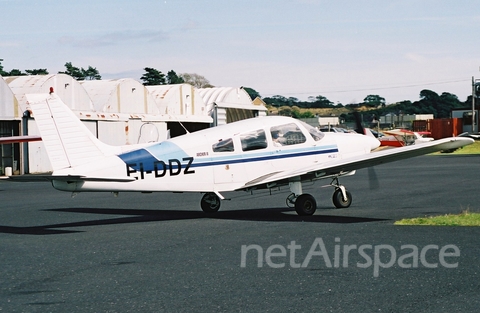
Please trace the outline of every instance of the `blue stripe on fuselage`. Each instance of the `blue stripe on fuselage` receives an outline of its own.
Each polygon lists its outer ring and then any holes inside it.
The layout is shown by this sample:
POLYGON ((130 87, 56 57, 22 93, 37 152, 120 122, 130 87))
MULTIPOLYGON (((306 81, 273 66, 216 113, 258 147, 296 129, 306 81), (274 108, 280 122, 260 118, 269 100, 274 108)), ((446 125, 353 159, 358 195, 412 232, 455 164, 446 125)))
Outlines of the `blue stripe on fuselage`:
MULTIPOLYGON (((170 142, 163 142, 153 146, 136 150, 119 155, 120 158, 130 167, 138 171, 154 171, 160 162, 167 164, 173 169, 177 169, 180 164, 180 167, 185 166, 189 162, 184 158, 188 158, 188 155, 176 145, 170 142), (175 162, 169 162, 169 160, 178 160, 179 163, 175 162)), ((338 147, 334 145, 319 147, 312 147, 300 149, 294 149, 275 151, 264 151, 256 153, 240 154, 234 154, 226 156, 214 157, 208 157, 194 158, 189 167, 195 168, 229 164, 246 163, 302 157, 306 156, 319 155, 338 152, 338 147)))
POLYGON ((338 152, 338 148, 336 146, 332 146, 326 149, 326 147, 322 147, 322 150, 316 149, 308 151, 305 151, 305 149, 299 149, 287 151, 283 150, 284 151, 275 152, 271 151, 267 152, 254 154, 246 156, 244 155, 236 155, 228 157, 210 158, 202 158, 200 159, 196 158, 191 166, 192 168, 197 167, 211 166, 228 164, 245 163, 249 163, 262 161, 275 160, 308 156, 314 155, 318 155, 338 152))
MULTIPOLYGON (((184 158, 188 158, 187 154, 175 144, 168 141, 166 141, 144 148, 132 151, 118 155, 128 166, 138 171, 153 171, 158 162, 162 161, 168 164, 168 160, 178 160, 182 162, 184 158)), ((177 168, 176 162, 175 161, 172 167, 177 168)))

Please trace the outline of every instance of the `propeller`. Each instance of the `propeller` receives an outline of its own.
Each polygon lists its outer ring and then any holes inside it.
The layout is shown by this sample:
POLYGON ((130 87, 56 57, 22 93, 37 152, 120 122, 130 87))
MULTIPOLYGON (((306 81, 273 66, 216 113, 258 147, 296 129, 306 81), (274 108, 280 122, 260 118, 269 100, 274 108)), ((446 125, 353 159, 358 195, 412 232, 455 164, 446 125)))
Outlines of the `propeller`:
MULTIPOLYGON (((375 170, 374 167, 369 167, 368 170, 368 178, 369 186, 370 190, 374 190, 379 189, 379 183, 377 175, 375 170)), ((367 135, 367 133, 363 125, 360 113, 358 111, 354 111, 353 114, 355 118, 355 123, 356 127, 355 128, 355 132, 356 132, 363 135, 367 135)))
POLYGON ((368 167, 368 175, 369 189, 371 190, 375 190, 379 189, 380 186, 376 172, 374 167, 368 167))
POLYGON ((360 134, 364 134, 365 136, 365 128, 363 127, 360 113, 358 111, 354 111, 353 114, 355 119, 355 123, 356 127, 355 128, 355 132, 359 133, 360 134))

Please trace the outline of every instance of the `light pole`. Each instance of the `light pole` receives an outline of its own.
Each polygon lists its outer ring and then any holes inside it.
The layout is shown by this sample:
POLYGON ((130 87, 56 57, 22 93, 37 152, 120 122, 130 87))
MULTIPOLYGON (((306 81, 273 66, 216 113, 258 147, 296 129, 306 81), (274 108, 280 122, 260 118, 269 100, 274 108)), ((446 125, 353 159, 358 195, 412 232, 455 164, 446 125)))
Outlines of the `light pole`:
POLYGON ((475 133, 475 80, 473 76, 472 77, 472 134, 475 133))

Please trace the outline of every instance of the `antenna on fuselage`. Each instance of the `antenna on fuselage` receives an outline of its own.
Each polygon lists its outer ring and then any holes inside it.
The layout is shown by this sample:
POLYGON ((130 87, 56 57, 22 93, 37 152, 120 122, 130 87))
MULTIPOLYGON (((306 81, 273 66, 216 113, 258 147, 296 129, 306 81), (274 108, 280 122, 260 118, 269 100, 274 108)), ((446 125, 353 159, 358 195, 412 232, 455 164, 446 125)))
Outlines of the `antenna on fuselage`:
POLYGON ((181 121, 178 121, 178 122, 186 132, 186 134, 190 134, 190 133, 187 128, 183 125, 181 121))

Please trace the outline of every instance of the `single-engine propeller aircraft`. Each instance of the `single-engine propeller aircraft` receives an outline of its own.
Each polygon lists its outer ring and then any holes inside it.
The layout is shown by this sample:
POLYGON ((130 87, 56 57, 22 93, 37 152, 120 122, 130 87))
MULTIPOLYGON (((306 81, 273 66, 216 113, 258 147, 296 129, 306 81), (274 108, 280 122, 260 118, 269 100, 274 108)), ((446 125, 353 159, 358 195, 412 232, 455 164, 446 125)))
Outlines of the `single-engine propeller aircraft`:
POLYGON ((115 193, 126 191, 151 192, 195 192, 204 193, 200 203, 202 210, 210 214, 219 210, 223 192, 239 190, 270 189, 288 185, 291 192, 286 203, 294 206, 298 215, 312 215, 316 209, 316 200, 312 195, 303 193, 301 183, 324 179, 331 179, 330 185, 334 187, 333 204, 338 208, 348 208, 352 202, 352 195, 339 181, 340 177, 354 174, 355 170, 438 151, 455 149, 472 143, 473 139, 461 137, 446 138, 422 144, 375 152, 380 143, 372 136, 358 134, 324 133, 298 120, 287 117, 261 117, 244 120, 191 133, 156 143, 121 146, 109 146, 99 141, 58 97, 53 94, 29 94, 27 98, 54 171, 51 175, 39 175, 10 176, 24 181, 32 178, 49 180, 56 189, 76 193, 86 191, 107 191, 115 193))

